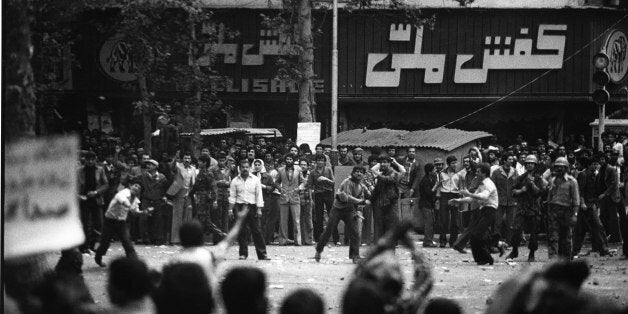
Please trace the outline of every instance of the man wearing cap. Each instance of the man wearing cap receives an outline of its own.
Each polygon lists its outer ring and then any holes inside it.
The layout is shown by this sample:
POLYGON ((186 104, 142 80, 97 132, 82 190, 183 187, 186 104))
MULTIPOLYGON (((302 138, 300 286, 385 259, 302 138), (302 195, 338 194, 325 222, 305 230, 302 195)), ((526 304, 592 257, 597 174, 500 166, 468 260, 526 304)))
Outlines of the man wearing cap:
POLYGON ((459 197, 460 179, 457 174, 456 170, 457 160, 455 156, 451 155, 446 158, 447 168, 437 174, 437 181, 434 188, 440 192, 439 203, 439 211, 440 233, 439 240, 441 248, 444 248, 448 242, 447 239, 447 232, 449 231, 450 235, 449 244, 451 248, 456 241, 461 224, 458 210, 458 206, 449 204, 449 200, 459 197))
POLYGON ((366 169, 370 168, 369 165, 368 161, 364 160, 363 155, 363 149, 359 147, 353 150, 353 157, 354 165, 362 166, 366 169))
POLYGON ((571 248, 572 250, 572 228, 575 224, 577 220, 577 213, 580 206, 580 198, 577 180, 568 174, 569 164, 565 157, 558 157, 554 163, 554 171, 556 175, 550 178, 548 200, 549 205, 548 216, 548 253, 550 260, 558 255, 563 258, 572 259, 571 248))
POLYGON ((85 156, 85 165, 78 169, 78 182, 80 197, 80 217, 84 232, 86 241, 79 248, 82 253, 89 253, 88 249, 93 249, 98 237, 98 231, 102 228, 103 218, 101 208, 104 204, 103 196, 108 187, 108 181, 104 169, 96 164, 96 154, 92 152, 88 152, 85 156))
POLYGON ((143 211, 151 211, 151 216, 140 216, 140 235, 141 239, 151 244, 160 245, 166 243, 166 234, 165 223, 167 220, 166 208, 162 208, 167 199, 165 195, 167 187, 167 180, 164 174, 158 172, 157 170, 159 163, 153 159, 149 159, 144 162, 146 168, 146 172, 142 173, 138 180, 143 188, 140 197, 143 211), (148 230, 144 230, 147 225, 148 230))
POLYGON ((543 180, 540 175, 535 169, 539 159, 534 155, 528 155, 523 162, 526 170, 522 175, 518 177, 515 184, 512 189, 512 193, 517 200, 517 211, 515 217, 511 242, 512 246, 512 250, 507 257, 507 259, 513 259, 518 257, 518 248, 522 239, 522 233, 525 227, 530 233, 530 238, 528 246, 529 251, 528 262, 535 262, 535 252, 538 248, 537 235, 537 220, 540 204, 539 199, 544 188, 543 180))

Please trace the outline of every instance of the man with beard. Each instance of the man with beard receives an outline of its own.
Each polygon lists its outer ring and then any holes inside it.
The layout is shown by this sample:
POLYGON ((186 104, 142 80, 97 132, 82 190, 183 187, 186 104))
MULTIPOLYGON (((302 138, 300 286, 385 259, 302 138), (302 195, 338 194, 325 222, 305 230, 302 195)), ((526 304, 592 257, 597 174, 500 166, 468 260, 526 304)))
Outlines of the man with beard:
POLYGON ((232 216, 247 209, 249 210, 244 221, 244 227, 238 235, 239 251, 239 259, 243 260, 248 257, 248 244, 251 233, 253 239, 257 255, 259 260, 270 260, 267 256, 265 242, 259 226, 258 218, 260 220, 262 213, 262 209, 264 205, 261 182, 258 177, 249 174, 249 161, 245 159, 240 161, 240 173, 231 182, 229 190, 229 211, 232 216))
POLYGON ((397 205, 398 197, 398 191, 397 187, 400 177, 400 173, 392 169, 391 162, 394 162, 396 166, 401 169, 404 167, 397 163, 394 159, 388 156, 382 156, 379 160, 380 163, 371 169, 374 175, 376 182, 373 192, 372 200, 373 206, 374 241, 378 241, 386 232, 397 225, 399 218, 399 210, 397 205))
POLYGON ((315 260, 320 262, 321 254, 332 233, 332 230, 336 230, 338 224, 341 219, 345 224, 345 229, 350 239, 349 258, 352 259, 354 264, 358 262, 360 258, 359 251, 359 237, 356 218, 357 205, 368 205, 368 191, 361 182, 365 171, 364 167, 358 166, 354 166, 350 178, 344 179, 335 195, 333 208, 330 213, 327 225, 316 246, 315 260))
POLYGON ((171 170, 175 173, 173 182, 167 191, 167 194, 173 197, 173 209, 171 229, 171 243, 175 244, 180 242, 178 231, 183 222, 191 220, 192 218, 191 200, 189 192, 194 186, 196 179, 196 168, 191 163, 191 154, 185 153, 183 156, 182 162, 177 162, 180 153, 178 150, 171 163, 171 170))
POLYGON ((538 228, 537 224, 540 208, 540 204, 539 199, 543 190, 545 185, 541 176, 535 169, 539 159, 534 155, 530 155, 525 158, 524 163, 526 171, 516 179, 516 182, 512 190, 513 194, 517 199, 517 210, 514 222, 511 244, 512 244, 512 250, 507 257, 507 259, 514 259, 518 257, 518 248, 521 242, 524 229, 530 230, 530 237, 528 246, 529 250, 528 262, 535 262, 535 252, 538 248, 537 235, 538 228))
POLYGON ((216 188, 216 206, 212 206, 215 212, 212 212, 212 217, 215 217, 214 222, 220 229, 225 231, 229 230, 229 200, 228 202, 229 194, 229 189, 233 174, 231 170, 227 165, 227 158, 224 152, 217 153, 217 166, 209 168, 209 170, 213 175, 216 188))
POLYGON ((353 159, 348 157, 348 149, 346 146, 342 146, 340 147, 339 148, 339 153, 338 166, 351 166, 355 165, 355 163, 353 159))
POLYGON ((289 211, 292 215, 294 236, 294 242, 297 246, 301 245, 300 215, 300 199, 299 192, 305 188, 302 175, 299 167, 295 167, 294 162, 295 156, 291 154, 287 154, 284 159, 285 163, 284 167, 278 169, 278 175, 276 183, 282 193, 279 201, 280 213, 280 245, 285 245, 291 243, 288 232, 288 227, 289 211))
POLYGON ((96 155, 92 152, 88 152, 85 156, 85 165, 78 169, 78 182, 80 197, 80 217, 85 235, 85 242, 79 248, 82 253, 89 253, 89 249, 93 249, 98 237, 98 233, 102 226, 103 218, 101 208, 104 204, 103 196, 108 187, 108 181, 104 169, 96 165, 96 155))

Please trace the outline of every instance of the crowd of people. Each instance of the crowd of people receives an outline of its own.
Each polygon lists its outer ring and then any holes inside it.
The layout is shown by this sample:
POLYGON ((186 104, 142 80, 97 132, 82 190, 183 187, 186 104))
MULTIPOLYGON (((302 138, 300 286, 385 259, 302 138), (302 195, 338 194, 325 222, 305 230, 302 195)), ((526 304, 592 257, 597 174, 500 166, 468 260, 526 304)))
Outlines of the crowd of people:
POLYGON ((422 164, 415 147, 408 147, 403 155, 394 148, 371 148, 368 157, 362 148, 339 147, 338 157, 332 156, 330 147, 318 143, 312 152, 307 144, 298 146, 289 139, 283 141, 261 137, 255 140, 237 141, 229 136, 207 144, 200 151, 200 156, 177 151, 172 157, 166 150, 156 159, 140 147, 118 142, 101 143, 93 137, 85 136, 79 178, 82 220, 87 241, 80 249, 84 253, 94 250, 99 265, 110 238, 118 236, 130 256, 134 255, 131 242, 156 245, 181 243, 177 231, 184 222, 196 219, 202 223, 204 232, 217 244, 232 227, 234 214, 246 207, 251 210, 240 238, 240 259, 248 258, 247 243, 252 238, 259 259, 268 259, 266 245, 315 245, 315 259, 320 260, 325 246, 329 244, 342 245, 337 227, 340 221, 344 222, 344 244, 349 244, 349 257, 356 262, 360 259, 359 246, 372 244, 400 221, 400 199, 419 198, 413 215, 423 224, 423 247, 450 247, 464 254, 469 245, 478 264, 493 264, 490 253, 503 255, 511 247, 506 259, 517 259, 520 244, 527 242, 529 250, 528 261, 536 261, 539 232, 547 235, 549 257, 560 256, 569 259, 592 252, 581 252, 584 236, 589 232, 595 252, 602 256, 614 254, 617 250, 608 250, 608 243, 624 242, 622 256, 626 257, 626 206, 628 191, 628 174, 623 157, 628 138, 608 132, 603 135, 604 151, 596 152, 581 139, 572 138, 561 146, 540 139, 530 146, 520 135, 511 146, 501 146, 495 137, 484 145, 470 149, 460 162, 453 154, 422 164), (116 216, 113 204, 119 193, 136 195, 129 218, 125 213, 116 216), (336 166, 352 166, 351 175, 336 187, 335 170, 336 166))
MULTIPOLYGON (((221 307, 226 313, 266 313, 268 309, 265 274, 257 268, 233 267, 220 282, 215 270, 228 248, 237 238, 239 259, 248 259, 248 243, 252 238, 258 260, 269 260, 267 245, 312 245, 315 260, 320 262, 325 246, 342 245, 337 227, 340 220, 345 223, 344 238, 349 244, 349 257, 357 265, 342 298, 343 313, 443 313, 461 313, 461 307, 453 300, 428 297, 434 280, 422 250, 448 246, 463 254, 469 244, 477 265, 494 264, 493 253, 502 256, 511 249, 505 260, 517 259, 521 242, 528 242, 528 261, 537 261, 538 233, 546 233, 551 266, 541 271, 531 271, 502 285, 496 292, 498 302, 489 305, 488 313, 509 313, 524 306, 530 312, 560 311, 567 301, 574 312, 615 311, 610 304, 601 304, 577 291, 590 272, 586 262, 570 260, 592 252, 580 252, 586 232, 590 233, 593 253, 612 256, 608 243, 621 242, 628 233, 624 201, 628 199, 628 176, 622 160, 628 139, 607 132, 603 137, 605 151, 597 152, 577 142, 555 145, 538 140, 533 147, 520 138, 512 145, 502 148, 494 138, 484 146, 471 148, 458 165, 457 156, 444 156, 424 165, 412 146, 399 155, 396 148, 372 148, 367 159, 363 150, 340 147, 338 156, 331 155, 331 148, 318 144, 313 153, 308 146, 262 138, 239 144, 229 137, 203 147, 198 157, 188 152, 162 153, 157 159, 139 147, 114 141, 105 145, 85 137, 78 173, 80 207, 86 240, 82 246, 64 251, 56 268, 26 299, 19 297, 19 311, 26 313, 80 313, 97 311, 82 276, 83 257, 93 251, 97 265, 109 268, 108 293, 115 313, 210 313, 221 307), (160 270, 150 270, 133 249, 136 243, 181 245, 182 249, 160 270), (404 289, 402 270, 394 249, 400 244, 411 250, 414 269, 411 289, 404 289), (400 220, 400 199, 419 198, 413 221, 400 220), (112 240, 120 240, 127 256, 113 260, 109 266, 103 259, 112 240), (350 165, 350 175, 336 183, 335 168, 350 165), (413 233, 422 222, 422 248, 418 246, 413 233), (366 257, 360 254, 361 245, 369 245, 366 257), (206 246, 210 237, 214 246, 206 246)), ((325 313, 324 301, 316 291, 301 289, 290 294, 282 303, 280 313, 325 313)), ((625 259, 627 241, 623 241, 622 253, 625 259)))

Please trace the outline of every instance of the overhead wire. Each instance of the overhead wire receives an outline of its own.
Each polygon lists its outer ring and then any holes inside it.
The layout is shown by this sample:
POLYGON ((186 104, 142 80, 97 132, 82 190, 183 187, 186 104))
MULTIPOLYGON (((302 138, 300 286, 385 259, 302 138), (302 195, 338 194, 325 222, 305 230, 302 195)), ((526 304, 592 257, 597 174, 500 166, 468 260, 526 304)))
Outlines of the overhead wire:
MULTIPOLYGON (((440 128, 443 128, 463 120, 484 110, 502 101, 524 89, 545 76, 555 69, 549 69, 525 84, 505 95, 488 104, 461 117, 440 126, 440 128)), ((580 53, 585 49, 598 40, 608 31, 616 26, 628 17, 628 14, 626 14, 618 20, 607 28, 586 44, 580 48, 575 52, 569 56, 563 59, 563 63, 568 61, 580 53)))

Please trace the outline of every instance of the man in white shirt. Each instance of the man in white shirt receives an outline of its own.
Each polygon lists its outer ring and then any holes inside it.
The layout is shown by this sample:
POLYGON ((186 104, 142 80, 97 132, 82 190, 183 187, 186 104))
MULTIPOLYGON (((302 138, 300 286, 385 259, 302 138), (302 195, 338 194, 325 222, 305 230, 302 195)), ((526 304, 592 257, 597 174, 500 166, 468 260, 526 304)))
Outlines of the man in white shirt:
POLYGON ((474 259, 478 265, 483 265, 487 264, 492 265, 494 261, 489 251, 489 242, 485 236, 489 228, 493 224, 495 217, 495 213, 498 206, 498 195, 496 187, 490 178, 490 166, 486 163, 482 163, 477 166, 476 173, 476 178, 481 182, 474 194, 466 190, 461 190, 460 193, 463 197, 450 200, 450 205, 457 205, 463 203, 468 203, 477 202, 479 206, 479 214, 474 216, 468 227, 470 231, 470 240, 471 248, 474 259))
POLYGON ((153 210, 149 207, 145 212, 139 210, 140 201, 138 197, 141 190, 140 183, 132 183, 129 188, 124 189, 117 193, 110 203, 108 209, 105 214, 104 222, 99 246, 96 250, 95 260, 98 265, 106 268, 106 264, 102 262, 102 258, 106 253, 110 245, 110 241, 114 235, 119 238, 124 249, 127 257, 138 258, 130 238, 129 228, 126 222, 129 211, 140 214, 146 214, 153 210))
POLYGON ((229 214, 233 215, 248 208, 248 213, 244 221, 244 228, 239 234, 238 238, 239 248, 239 259, 243 260, 248 257, 248 249, 249 229, 252 235, 257 255, 259 260, 269 260, 266 253, 266 247, 264 238, 261 232, 258 220, 261 217, 264 204, 261 183, 258 177, 249 174, 250 165, 247 159, 240 160, 240 173, 231 182, 229 190, 229 214))

